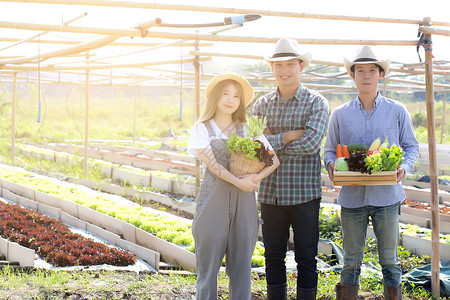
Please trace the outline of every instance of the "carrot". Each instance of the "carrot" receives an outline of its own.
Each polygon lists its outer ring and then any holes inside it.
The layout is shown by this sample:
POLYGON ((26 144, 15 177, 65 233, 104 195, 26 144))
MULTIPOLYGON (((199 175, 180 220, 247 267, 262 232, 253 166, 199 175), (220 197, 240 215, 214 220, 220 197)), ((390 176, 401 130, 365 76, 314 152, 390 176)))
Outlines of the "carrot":
POLYGON ((337 144, 336 150, 337 158, 343 157, 342 148, 341 144, 337 144))
POLYGON ((343 156, 346 157, 350 157, 350 155, 347 145, 343 145, 342 148, 343 156))

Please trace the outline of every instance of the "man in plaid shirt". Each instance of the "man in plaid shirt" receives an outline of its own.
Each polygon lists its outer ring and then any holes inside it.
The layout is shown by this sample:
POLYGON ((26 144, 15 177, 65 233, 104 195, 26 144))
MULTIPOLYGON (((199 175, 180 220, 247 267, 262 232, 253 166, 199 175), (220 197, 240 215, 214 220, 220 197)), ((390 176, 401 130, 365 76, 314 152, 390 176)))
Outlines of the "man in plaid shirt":
POLYGON ((297 41, 290 39, 281 39, 277 42, 273 56, 265 58, 270 62, 273 74, 278 83, 277 90, 263 96, 256 101, 252 111, 255 116, 266 116, 268 121, 265 134, 280 160, 280 166, 272 174, 261 181, 257 200, 261 203, 262 228, 265 250, 267 289, 268 299, 287 299, 287 286, 285 261, 291 225, 294 235, 295 259, 297 263, 298 276, 297 283, 297 299, 316 299, 316 294, 318 277, 316 259, 319 235, 318 221, 321 197, 321 173, 320 146, 327 129, 330 111, 327 100, 320 94, 304 87, 300 81, 300 74, 311 61, 311 56, 308 52, 301 55, 297 41))

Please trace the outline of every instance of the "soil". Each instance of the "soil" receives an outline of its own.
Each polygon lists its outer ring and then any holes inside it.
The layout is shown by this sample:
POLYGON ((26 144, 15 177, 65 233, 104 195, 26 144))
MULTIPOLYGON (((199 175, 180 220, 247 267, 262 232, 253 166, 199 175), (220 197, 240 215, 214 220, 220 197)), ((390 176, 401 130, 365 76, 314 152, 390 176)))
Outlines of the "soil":
MULTIPOLYGON (((58 299, 81 300, 108 299, 122 299, 133 300, 144 299, 167 300, 182 300, 195 299, 195 283, 187 281, 180 280, 180 276, 173 276, 174 272, 159 273, 141 272, 138 274, 134 272, 124 271, 100 271, 87 272, 79 271, 73 271, 71 276, 75 280, 69 280, 64 284, 60 285, 49 282, 40 285, 35 282, 43 282, 38 280, 34 281, 32 275, 23 277, 21 286, 10 288, 3 286, 0 290, 0 299, 7 299, 16 300, 23 299, 58 299)), ((358 300, 381 300, 385 297, 366 291, 359 291, 358 300)), ((218 299, 228 299, 228 287, 223 285, 219 284, 218 289, 218 299)), ((258 291, 252 293, 252 300, 260 300, 267 299, 265 292, 258 291)), ((289 290, 288 300, 295 300, 295 291, 289 290)), ((330 300, 334 297, 318 295, 317 300, 330 300)), ((404 296, 403 299, 416 300, 423 299, 418 297, 404 296)), ((257 280, 262 279, 257 276, 252 279, 257 280)))
MULTIPOLYGON (((161 210, 161 208, 164 208, 165 213, 166 212, 186 219, 193 220, 194 217, 193 214, 177 209, 171 207, 157 202, 152 200, 146 200, 145 202, 141 204, 142 206, 146 207, 150 207, 156 210, 161 210)), ((134 201, 133 197, 127 197, 129 200, 134 201)))
MULTIPOLYGON (((179 278, 168 273, 164 274, 159 274, 144 272, 137 274, 133 272, 121 271, 110 272, 100 271, 90 271, 80 275, 83 271, 76 271, 71 274, 73 278, 83 276, 84 280, 83 284, 77 286, 77 281, 67 283, 61 286, 49 283, 39 286, 30 278, 28 282, 19 287, 9 288, 0 288, 0 295, 1 299, 9 299, 13 300, 26 299, 58 299, 81 300, 108 299, 123 299, 134 300, 141 299, 176 300, 195 299, 195 284, 191 283, 180 282, 176 279, 179 278)), ((369 292, 361 291, 358 299, 373 300, 378 300, 385 299, 381 296, 377 296, 369 292)), ((228 287, 219 284, 218 291, 218 299, 228 299, 228 287)), ((267 299, 267 296, 262 292, 252 293, 252 300, 260 300, 267 299)), ((319 296, 317 300, 332 300, 332 297, 324 296, 319 296)), ((295 299, 295 294, 290 294, 288 299, 295 299)), ((416 299, 414 298, 404 298, 407 299, 416 299)), ((295 291, 289 291, 291 293, 295 291)))

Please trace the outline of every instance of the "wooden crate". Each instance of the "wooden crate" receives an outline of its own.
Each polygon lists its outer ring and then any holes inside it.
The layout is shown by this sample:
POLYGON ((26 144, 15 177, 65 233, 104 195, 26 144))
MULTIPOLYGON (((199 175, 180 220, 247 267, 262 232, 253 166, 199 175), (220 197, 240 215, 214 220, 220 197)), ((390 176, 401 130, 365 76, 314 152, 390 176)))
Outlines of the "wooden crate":
POLYGON ((392 185, 396 184, 397 176, 396 171, 384 171, 368 174, 358 172, 346 171, 334 171, 334 186, 355 185, 392 185))

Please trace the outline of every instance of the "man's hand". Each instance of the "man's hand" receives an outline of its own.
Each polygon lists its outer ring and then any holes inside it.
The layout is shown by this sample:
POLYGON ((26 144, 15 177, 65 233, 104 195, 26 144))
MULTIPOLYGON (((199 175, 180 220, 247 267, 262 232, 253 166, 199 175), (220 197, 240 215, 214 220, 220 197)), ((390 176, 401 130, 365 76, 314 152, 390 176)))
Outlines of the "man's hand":
POLYGON ((284 132, 284 144, 286 144, 293 141, 300 139, 304 134, 304 130, 302 129, 298 129, 300 130, 295 130, 284 132))
POLYGON ((272 133, 269 127, 267 125, 263 133, 263 134, 270 135, 272 135, 272 133))
POLYGON ((328 175, 331 181, 333 182, 334 176, 334 170, 335 162, 330 162, 329 164, 328 162, 327 169, 328 175))
POLYGON ((406 172, 403 167, 401 167, 401 166, 397 168, 397 183, 401 181, 402 179, 406 174, 406 172))

